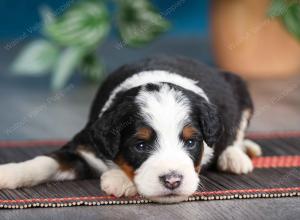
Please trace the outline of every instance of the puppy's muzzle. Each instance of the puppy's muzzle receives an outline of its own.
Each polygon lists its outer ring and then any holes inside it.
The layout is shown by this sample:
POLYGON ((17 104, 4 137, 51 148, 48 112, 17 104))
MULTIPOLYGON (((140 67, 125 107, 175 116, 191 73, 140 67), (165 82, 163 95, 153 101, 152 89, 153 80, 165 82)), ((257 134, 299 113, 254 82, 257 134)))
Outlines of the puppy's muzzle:
POLYGON ((164 186, 165 187, 170 190, 173 190, 177 188, 181 185, 183 178, 184 177, 180 174, 174 171, 171 172, 165 175, 160 176, 159 178, 161 182, 164 186))

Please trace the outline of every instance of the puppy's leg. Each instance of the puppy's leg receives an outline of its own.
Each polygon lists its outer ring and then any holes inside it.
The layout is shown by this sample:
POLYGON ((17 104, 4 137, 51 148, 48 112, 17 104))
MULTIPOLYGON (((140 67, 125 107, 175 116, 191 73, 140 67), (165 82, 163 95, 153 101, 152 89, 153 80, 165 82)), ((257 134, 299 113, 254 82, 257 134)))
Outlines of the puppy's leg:
POLYGON ((33 186, 42 183, 50 181, 54 181, 71 180, 78 178, 83 178, 91 173, 88 166, 84 160, 76 154, 70 151, 62 149, 49 155, 39 156, 27 161, 18 163, 12 163, 0 165, 0 189, 13 189, 26 186, 33 186))
POLYGON ((135 185, 125 172, 118 165, 111 161, 106 161, 106 164, 92 152, 79 147, 77 150, 78 154, 84 159, 91 168, 99 174, 102 173, 100 183, 100 187, 105 193, 109 195, 113 195, 117 197, 126 196, 132 196, 137 193, 135 185))
POLYGON ((105 193, 109 195, 113 195, 117 197, 126 196, 133 196, 137 194, 137 191, 135 185, 132 181, 126 174, 125 172, 118 168, 114 168, 107 171, 102 174, 101 179, 101 188, 105 193))
POLYGON ((219 157, 217 162, 218 168, 219 170, 229 172, 236 174, 245 174, 250 172, 253 171, 253 165, 251 160, 244 151, 240 148, 234 145, 232 146, 228 146, 222 153, 219 157))
POLYGON ((248 140, 244 140, 245 133, 246 127, 247 129, 249 119, 251 115, 249 110, 245 110, 243 111, 240 123, 235 140, 233 141, 232 145, 228 146, 221 154, 218 159, 217 164, 219 170, 229 172, 236 174, 245 174, 253 171, 253 166, 252 162, 250 158, 246 152, 251 152, 252 156, 257 156, 261 155, 261 151, 259 145, 253 142, 248 140))
POLYGON ((257 157, 262 155, 262 151, 259 145, 253 141, 248 139, 244 139, 243 144, 243 149, 247 154, 250 158, 252 158, 257 157))

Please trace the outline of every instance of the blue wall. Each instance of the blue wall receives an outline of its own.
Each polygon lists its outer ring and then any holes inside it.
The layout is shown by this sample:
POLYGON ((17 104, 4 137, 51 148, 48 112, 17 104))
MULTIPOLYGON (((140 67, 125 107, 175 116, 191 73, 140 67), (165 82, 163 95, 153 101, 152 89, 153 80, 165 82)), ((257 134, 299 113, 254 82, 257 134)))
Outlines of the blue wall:
POLYGON ((209 0, 151 0, 159 8, 160 12, 167 12, 168 8, 177 5, 178 7, 171 13, 165 17, 170 20, 172 24, 172 28, 170 31, 171 34, 186 34, 190 35, 191 34, 206 35, 208 31, 208 26, 209 0))
MULTIPOLYGON (((39 23, 40 21, 39 8, 44 5, 48 5, 54 10, 58 9, 75 0, 0 0, 0 39, 10 39, 19 37, 25 33, 29 37, 36 37, 39 33, 39 23)), ((209 0, 151 0, 159 9, 162 14, 166 13, 166 18, 171 21, 172 27, 168 34, 175 35, 189 35, 206 36, 208 31, 208 14, 209 0)))

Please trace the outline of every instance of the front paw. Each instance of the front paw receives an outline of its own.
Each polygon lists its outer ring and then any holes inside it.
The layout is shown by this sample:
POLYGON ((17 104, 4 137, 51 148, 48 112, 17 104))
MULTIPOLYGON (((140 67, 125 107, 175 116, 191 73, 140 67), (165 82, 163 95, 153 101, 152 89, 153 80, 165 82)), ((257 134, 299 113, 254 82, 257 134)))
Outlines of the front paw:
POLYGON ((228 147, 228 148, 224 150, 220 156, 219 156, 217 164, 219 170, 229 172, 236 174, 246 174, 252 171, 253 171, 253 165, 251 160, 240 148, 236 147, 228 147))
POLYGON ((126 196, 133 196, 137 194, 137 192, 136 188, 134 184, 122 170, 118 169, 112 169, 103 173, 101 177, 101 188, 105 193, 109 195, 113 195, 117 197, 126 196))
POLYGON ((13 163, 11 163, 9 164, 1 165, 0 168, 0 189, 15 189, 21 186, 19 183, 22 179, 22 172, 21 172, 17 169, 17 165, 13 163))

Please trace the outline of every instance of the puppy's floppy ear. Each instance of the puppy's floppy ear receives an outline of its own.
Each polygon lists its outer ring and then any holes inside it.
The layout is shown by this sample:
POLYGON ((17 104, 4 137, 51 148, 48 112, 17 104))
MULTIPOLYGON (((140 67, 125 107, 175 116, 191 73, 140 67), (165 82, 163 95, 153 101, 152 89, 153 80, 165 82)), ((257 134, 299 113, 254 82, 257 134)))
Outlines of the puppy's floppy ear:
POLYGON ((114 160, 119 151, 123 131, 129 129, 128 126, 132 125, 135 121, 137 115, 138 109, 134 103, 136 95, 139 91, 139 86, 134 88, 120 93, 115 97, 113 102, 109 108, 97 119, 95 121, 89 122, 87 126, 89 131, 90 136, 94 145, 96 145, 97 151, 102 154, 106 159, 114 160))
POLYGON ((89 131, 92 141, 95 146, 105 158, 110 159, 114 159, 118 151, 120 139, 120 133, 118 132, 112 132, 115 123, 115 119, 112 114, 103 114, 101 118, 96 120, 95 122, 90 125, 89 131))
POLYGON ((130 117, 127 117, 128 112, 129 112, 127 103, 123 103, 116 105, 105 112, 104 112, 102 116, 90 125, 89 130, 90 135, 94 144, 103 156, 108 159, 114 159, 119 151, 120 142, 122 129, 124 128, 124 124, 131 120, 130 117))
POLYGON ((212 104, 211 104, 204 100, 202 100, 196 103, 197 113, 198 120, 200 124, 201 130, 204 140, 208 146, 212 147, 216 144, 220 137, 223 131, 223 127, 216 107, 212 104))

